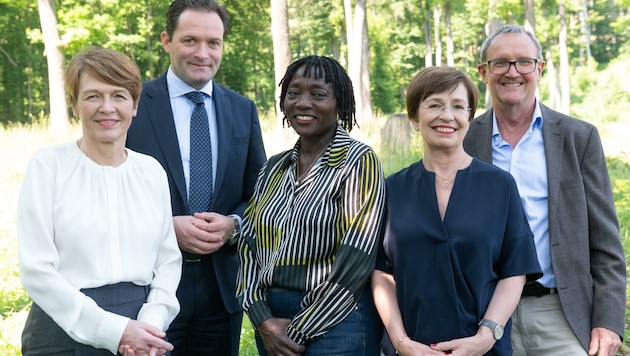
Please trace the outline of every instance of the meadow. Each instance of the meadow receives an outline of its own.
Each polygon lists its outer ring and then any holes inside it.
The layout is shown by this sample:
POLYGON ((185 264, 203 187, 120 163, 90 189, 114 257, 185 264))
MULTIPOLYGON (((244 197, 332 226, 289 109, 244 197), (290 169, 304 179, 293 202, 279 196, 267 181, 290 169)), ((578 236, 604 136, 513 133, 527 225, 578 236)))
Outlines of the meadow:
MULTIPOLYGON (((28 296, 22 288, 19 278, 16 243, 16 203, 22 177, 29 157, 39 148, 46 145, 75 139, 80 136, 80 127, 75 123, 66 132, 53 134, 44 129, 45 125, 37 124, 31 126, 17 125, 0 128, 0 176, 0 259, 0 355, 20 355, 20 336, 30 303, 28 296)), ((388 118, 382 117, 353 130, 350 135, 371 145, 380 156, 386 176, 419 159, 423 153, 419 135, 413 133, 404 117, 398 116, 388 118)), ((620 120, 596 122, 602 136, 607 157, 621 229, 621 235, 627 257, 630 249, 630 144, 627 140, 627 132, 630 132, 630 118, 620 120)), ((265 118, 262 123, 268 156, 291 147, 297 138, 289 128, 282 129, 275 119, 265 118)), ((241 344, 241 355, 257 355, 252 327, 245 317, 242 331, 241 344)), ((630 334, 626 331, 625 343, 619 355, 630 355, 630 334)), ((629 312, 625 320, 630 321, 629 312)))

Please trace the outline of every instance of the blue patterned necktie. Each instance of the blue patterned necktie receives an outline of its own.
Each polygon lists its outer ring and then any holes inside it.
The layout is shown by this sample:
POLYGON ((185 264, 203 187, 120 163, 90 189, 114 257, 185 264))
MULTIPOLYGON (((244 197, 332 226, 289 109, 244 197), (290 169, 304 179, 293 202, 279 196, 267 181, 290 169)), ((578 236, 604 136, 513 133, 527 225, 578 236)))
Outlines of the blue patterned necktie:
POLYGON ((192 91, 184 95, 195 104, 190 123, 190 161, 189 194, 188 209, 190 214, 209 211, 213 193, 212 147, 208 119, 208 115, 204 103, 205 93, 197 91, 192 91))

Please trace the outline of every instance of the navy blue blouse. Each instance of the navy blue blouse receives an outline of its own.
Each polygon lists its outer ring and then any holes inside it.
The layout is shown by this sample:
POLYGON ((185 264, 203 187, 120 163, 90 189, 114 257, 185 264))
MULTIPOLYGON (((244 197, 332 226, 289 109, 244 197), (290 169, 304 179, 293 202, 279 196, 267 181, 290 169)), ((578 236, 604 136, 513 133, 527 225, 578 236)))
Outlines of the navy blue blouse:
MULTIPOLYGON (((398 302, 406 331, 410 338, 426 345, 474 335, 478 329, 478 323, 483 317, 499 280, 510 276, 527 275, 527 281, 534 281, 542 275, 537 259, 533 237, 522 206, 515 181, 509 173, 475 158, 469 167, 458 171, 443 221, 439 213, 435 188, 435 174, 426 170, 420 161, 386 179, 388 217, 383 243, 379 252, 376 268, 394 275, 398 302)), ((511 355, 510 334, 511 322, 507 323, 504 336, 487 355, 511 355)))

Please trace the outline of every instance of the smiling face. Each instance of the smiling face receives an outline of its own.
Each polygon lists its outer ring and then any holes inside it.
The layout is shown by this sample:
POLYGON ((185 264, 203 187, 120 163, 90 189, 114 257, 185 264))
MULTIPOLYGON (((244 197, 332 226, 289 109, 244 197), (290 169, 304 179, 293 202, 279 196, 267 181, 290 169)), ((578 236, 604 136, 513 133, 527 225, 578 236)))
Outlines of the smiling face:
POLYGON ((169 55, 173 72, 183 81, 196 89, 200 89, 213 79, 219 68, 221 63, 223 46, 224 26, 219 15, 215 12, 199 11, 186 8, 180 15, 171 39, 165 31, 161 35, 162 46, 169 55))
POLYGON ((423 138, 425 146, 429 149, 440 148, 456 148, 462 145, 463 140, 469 128, 469 115, 468 111, 460 112, 448 108, 461 107, 466 108, 470 106, 468 102, 468 93, 464 84, 460 83, 452 90, 433 94, 424 99, 419 106, 416 120, 411 120, 412 125, 415 130, 420 132, 423 138), (438 110, 439 107, 449 107, 442 110, 438 110))
MULTIPOLYGON (((533 104, 538 83, 540 81, 544 65, 544 61, 539 61, 536 68, 532 73, 526 74, 521 74, 517 72, 514 65, 510 66, 509 71, 504 74, 495 74, 491 73, 487 65, 482 64, 478 66, 478 70, 492 95, 493 107, 506 111, 508 107, 526 107, 533 104)), ((537 48, 531 38, 524 33, 503 33, 496 36, 487 48, 486 56, 487 60, 497 60, 516 61, 523 58, 529 58, 538 59, 537 48)))
POLYGON ((284 100, 284 112, 291 125, 294 129, 304 140, 327 141, 334 136, 337 124, 337 100, 334 92, 330 84, 325 82, 323 76, 315 80, 311 74, 305 77, 303 75, 304 66, 300 66, 295 72, 290 80, 284 100))
POLYGON ((83 132, 83 141, 87 144, 93 146, 112 143, 120 144, 124 147, 127 131, 131 123, 132 117, 137 113, 137 106, 128 90, 124 88, 107 84, 93 77, 87 73, 82 73, 80 77, 76 102, 72 107, 74 113, 80 120, 83 132))

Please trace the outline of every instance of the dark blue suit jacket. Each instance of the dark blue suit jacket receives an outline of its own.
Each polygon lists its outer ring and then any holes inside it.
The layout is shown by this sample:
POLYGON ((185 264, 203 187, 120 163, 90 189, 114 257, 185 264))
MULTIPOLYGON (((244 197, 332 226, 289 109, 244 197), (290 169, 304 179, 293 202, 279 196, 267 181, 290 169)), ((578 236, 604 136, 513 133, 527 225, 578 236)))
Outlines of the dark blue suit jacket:
MULTIPOLYGON (((218 134, 218 158, 214 192, 210 210, 224 215, 235 214, 242 216, 252 194, 258 173, 266 159, 258 116, 255 104, 250 100, 218 84, 213 83, 213 103, 215 108, 218 134)), ((167 174, 170 188, 173 216, 187 215, 187 198, 186 187, 179 147, 166 81, 166 73, 158 78, 144 83, 137 114, 133 120, 127 136, 127 148, 153 156, 161 163, 167 174)), ((236 300, 236 277, 238 269, 238 258, 235 254, 235 247, 226 245, 213 254, 214 268, 223 300, 228 312, 233 313, 243 311, 236 300)))

